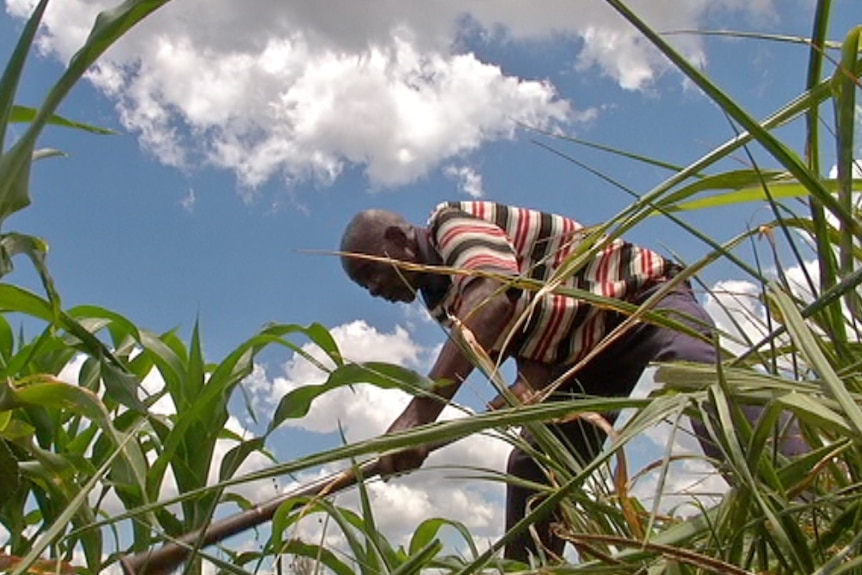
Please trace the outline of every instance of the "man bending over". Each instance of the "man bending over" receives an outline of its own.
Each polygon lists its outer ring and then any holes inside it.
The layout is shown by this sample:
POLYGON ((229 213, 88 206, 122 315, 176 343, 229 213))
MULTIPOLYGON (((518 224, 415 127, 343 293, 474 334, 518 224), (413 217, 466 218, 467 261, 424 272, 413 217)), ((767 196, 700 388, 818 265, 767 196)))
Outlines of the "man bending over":
MULTIPOLYGON (((449 328, 453 316, 461 321, 490 356, 515 359, 519 376, 514 390, 540 389, 559 378, 600 343, 626 317, 564 295, 544 294, 535 302, 536 291, 513 288, 503 280, 472 274, 445 275, 398 268, 391 262, 363 260, 346 254, 365 254, 408 263, 488 272, 500 278, 548 280, 578 245, 585 230, 581 224, 564 216, 489 202, 445 202, 434 209, 426 227, 413 226, 397 214, 383 210, 361 211, 347 226, 341 244, 343 266, 348 276, 375 296, 391 301, 412 302, 419 293, 434 319, 449 328), (515 321, 531 303, 535 304, 527 321, 516 330, 506 349, 501 349, 515 321)), ((713 322, 696 300, 687 282, 667 292, 655 309, 679 312, 675 318, 704 335, 703 339, 645 323, 637 324, 562 384, 559 392, 611 397, 628 396, 646 367, 652 362, 685 361, 715 363, 717 354, 710 340, 713 322)), ((562 285, 637 304, 645 300, 682 269, 652 251, 618 239, 611 242, 562 285)), ((437 397, 415 397, 389 428, 390 433, 434 422, 474 367, 451 338, 444 345, 428 376, 433 380, 451 382, 435 390, 437 397)), ((586 463, 599 453, 605 436, 599 429, 578 418, 554 427, 586 463)), ((420 467, 428 454, 428 447, 422 446, 380 458, 379 469, 383 477, 420 467)), ((509 458, 507 473, 531 482, 547 483, 544 473, 527 453, 515 448, 509 458)), ((510 483, 507 488, 506 530, 523 518, 533 491, 510 483)), ((522 532, 505 549, 506 558, 524 561, 538 550, 529 532, 522 532)), ((565 543, 550 532, 550 519, 534 526, 545 549, 559 556, 565 543)), ((695 429, 708 456, 719 458, 721 453, 708 441, 705 428, 696 422, 695 429)), ((802 441, 781 445, 788 456, 806 450, 802 441)), ((605 413, 604 417, 612 424, 617 414, 605 413)))

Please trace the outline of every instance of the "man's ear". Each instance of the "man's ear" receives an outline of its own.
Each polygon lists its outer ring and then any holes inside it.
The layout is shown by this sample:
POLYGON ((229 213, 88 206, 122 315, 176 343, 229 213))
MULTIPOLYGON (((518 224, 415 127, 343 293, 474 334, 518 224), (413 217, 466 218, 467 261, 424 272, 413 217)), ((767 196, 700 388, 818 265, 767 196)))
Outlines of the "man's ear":
POLYGON ((389 225, 384 232, 384 238, 400 248, 405 248, 409 247, 411 230, 395 225, 389 225))

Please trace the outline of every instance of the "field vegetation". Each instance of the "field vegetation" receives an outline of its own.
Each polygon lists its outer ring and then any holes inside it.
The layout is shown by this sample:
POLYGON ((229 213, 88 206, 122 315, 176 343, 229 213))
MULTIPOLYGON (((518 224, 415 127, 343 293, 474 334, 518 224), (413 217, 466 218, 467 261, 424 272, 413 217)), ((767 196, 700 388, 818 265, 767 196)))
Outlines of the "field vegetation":
MULTIPOLYGON (((309 340, 332 361, 327 386, 301 388, 283 399, 269 428, 304 414, 316 395, 334 387, 362 382, 427 394, 434 382, 394 365, 344 363, 330 334, 320 325, 272 325, 253 335, 215 363, 204 358, 198 329, 185 341, 175 333, 155 333, 97 305, 65 308, 52 282, 44 240, 22 232, 0 229, 0 275, 8 274, 14 263, 34 266, 43 282, 39 293, 3 281, 0 290, 0 523, 11 535, 0 543, 0 569, 13 573, 99 573, 118 566, 120 557, 147 551, 212 523, 214 517, 253 505, 232 491, 237 485, 337 461, 353 461, 363 471, 380 452, 426 442, 446 442, 474 433, 530 426, 547 452, 537 456, 555 480, 517 530, 558 506, 563 510, 557 530, 576 548, 580 561, 567 565, 542 556, 531 566, 501 562, 499 552, 511 533, 481 549, 464 526, 440 518, 418 525, 408 546, 395 546, 378 532, 363 484, 360 510, 340 509, 325 497, 304 497, 278 505, 266 543, 257 552, 192 545, 185 572, 201 572, 204 558, 225 573, 252 573, 285 567, 304 574, 321 572, 405 575, 427 569, 462 575, 490 570, 660 574, 743 573, 862 573, 862 360, 862 299, 862 220, 858 198, 860 167, 854 158, 862 65, 859 26, 842 39, 826 38, 831 2, 818 0, 809 38, 758 36, 748 42, 798 42, 808 46, 808 62, 787 62, 783 72, 799 74, 806 90, 764 119, 755 119, 619 0, 606 0, 724 112, 738 134, 648 190, 631 190, 631 204, 597 229, 570 258, 561 274, 573 273, 608 239, 624 234, 648 218, 665 218, 711 248, 678 279, 692 279, 707 266, 723 265, 759 285, 766 315, 762 338, 721 332, 724 360, 716 366, 662 366, 656 376, 664 387, 643 399, 584 398, 552 404, 522 405, 341 447, 237 477, 236 470, 253 453, 266 453, 267 434, 245 440, 225 430, 230 400, 264 348, 281 346, 299 353, 309 340), (681 517, 665 514, 660 492, 648 505, 631 495, 623 448, 643 431, 665 421, 677 426, 688 416, 708 424, 725 457, 719 468, 733 486, 717 503, 698 503, 697 511, 681 517), (634 413, 595 462, 579 466, 543 425, 566 415, 629 407, 634 413), (732 241, 717 241, 686 225, 679 213, 752 200, 768 205, 773 220, 755 229, 739 229, 732 241), (813 449, 794 461, 779 455, 772 439, 781 412, 795 413, 813 449), (347 552, 291 537, 297 517, 321 513, 347 540, 347 552), (217 470, 218 483, 209 482, 216 444, 222 438, 235 443, 217 470), (469 552, 458 555, 440 542, 442 529, 454 529, 469 552), (792 123, 804 124, 804 141, 782 141, 776 128, 792 123), (754 429, 744 421, 740 406, 764 405, 765 416, 754 429), (73 360, 84 361, 76 384, 60 381, 59 373, 73 360), (170 396, 177 414, 156 414, 151 408, 164 395, 170 396), (768 256, 748 262, 737 249, 751 243, 768 256), (166 502, 159 494, 172 477, 182 495, 166 502), (155 369, 165 388, 147 391, 142 382, 155 369), (40 326, 35 338, 15 333, 20 322, 40 326), (745 168, 726 169, 730 155, 747 159, 745 168), (106 512, 107 501, 120 501, 123 513, 106 512), (821 165, 822 157, 837 157, 835 168, 821 165), (789 269, 801 270, 802 283, 792 281, 789 269)), ((165 1, 128 0, 98 17, 87 40, 36 110, 15 105, 15 94, 47 0, 40 1, 28 21, 0 79, 0 223, 29 204, 29 173, 59 151, 38 148, 39 135, 49 123, 97 133, 105 131, 55 115, 61 100, 107 48, 165 1), (14 142, 7 138, 12 122, 26 127, 14 142)), ((493 385, 504 386, 494 365, 459 335, 493 385)), ((645 305, 627 310, 632 319, 676 325, 645 305)), ((652 465, 660 490, 676 454, 669 451, 652 465)), ((622 151, 623 145, 610 142, 611 151, 633 161, 659 162, 622 151)), ((563 152, 572 142, 557 134, 550 145, 563 152)), ((557 290, 555 281, 528 289, 557 290)), ((594 297, 594 305, 615 305, 594 297)))

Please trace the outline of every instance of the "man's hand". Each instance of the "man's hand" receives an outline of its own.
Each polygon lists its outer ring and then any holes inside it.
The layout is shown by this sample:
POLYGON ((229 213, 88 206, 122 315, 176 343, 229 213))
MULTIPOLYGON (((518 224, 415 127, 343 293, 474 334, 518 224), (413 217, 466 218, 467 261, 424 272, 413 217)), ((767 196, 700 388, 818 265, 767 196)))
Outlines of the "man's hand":
MULTIPOLYGON (((383 479, 387 479, 392 476, 419 468, 427 457, 430 451, 428 447, 424 445, 408 449, 395 453, 381 456, 378 460, 378 472, 383 479)), ((427 400, 415 398, 389 428, 386 433, 389 434, 408 430, 435 420, 437 414, 426 407, 427 400)))
MULTIPOLYGON (((509 391, 517 401, 514 405, 525 404, 529 404, 532 400, 534 392, 530 386, 524 380, 519 378, 515 383, 509 387, 509 391)), ((498 410, 510 406, 509 402, 502 394, 498 394, 489 402, 487 406, 489 410, 498 410)))

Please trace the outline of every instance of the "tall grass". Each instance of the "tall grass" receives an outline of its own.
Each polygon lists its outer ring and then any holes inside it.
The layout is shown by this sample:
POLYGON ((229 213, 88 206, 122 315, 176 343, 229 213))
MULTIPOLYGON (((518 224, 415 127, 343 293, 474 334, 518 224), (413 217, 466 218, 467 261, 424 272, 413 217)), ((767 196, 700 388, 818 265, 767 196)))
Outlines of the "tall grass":
MULTIPOLYGON (((559 276, 544 286, 524 282, 525 289, 562 291, 556 280, 579 269, 606 241, 625 233, 648 218, 665 218, 705 245, 705 256, 687 266, 691 276, 720 261, 759 286, 764 315, 761 335, 735 330, 718 333, 726 359, 716 366, 664 365, 656 374, 663 387, 644 399, 594 398, 519 406, 347 445, 237 477, 238 466, 254 452, 265 452, 266 435, 241 439, 224 430, 229 397, 251 370, 256 353, 273 344, 304 353, 295 339, 310 340, 331 360, 327 384, 300 388, 282 400, 268 431, 289 418, 303 417, 314 398, 338 386, 366 383, 430 394, 434 382, 393 365, 344 363, 331 336, 320 326, 277 325, 260 331, 217 364, 205 361, 197 328, 187 344, 173 333, 153 334, 96 305, 64 310, 46 266, 44 241, 12 231, 0 234, 0 274, 9 270, 16 254, 28 256, 43 278, 44 296, 0 283, 0 309, 41 321, 45 331, 32 340, 16 337, 7 318, 0 319, 0 521, 12 535, 0 555, 0 570, 97 573, 116 563, 120 553, 141 552, 208 524, 227 502, 252 505, 231 491, 235 486, 336 461, 365 462, 386 451, 423 443, 442 443, 482 431, 530 427, 544 451, 535 455, 554 479, 516 530, 521 530, 555 509, 562 510, 556 531, 577 549, 579 563, 522 565, 500 562, 498 554, 511 532, 482 552, 465 526, 438 518, 418 525, 408 548, 398 548, 379 534, 365 488, 359 483, 361 510, 341 509, 322 496, 285 503, 275 515, 270 538, 260 551, 244 552, 225 546, 219 554, 195 547, 187 571, 200 571, 203 557, 228 573, 252 573, 284 556, 301 557, 296 570, 406 574, 430 568, 458 574, 533 569, 595 573, 862 573, 862 488, 862 408, 859 285, 862 281, 858 182, 853 180, 856 96, 860 88, 859 26, 838 43, 826 38, 831 2, 818 1, 813 22, 805 91, 761 121, 751 115, 618 0, 606 0, 730 117, 739 133, 649 190, 630 190, 635 200, 602 226, 568 259, 559 276), (685 416, 709 425, 725 457, 720 470, 734 486, 717 503, 694 502, 697 511, 684 517, 663 516, 660 490, 650 507, 632 496, 623 448, 648 429, 668 420, 676 429, 685 416), (583 465, 574 460, 543 424, 563 417, 626 408, 634 413, 596 460, 583 465), (686 224, 680 213, 744 201, 765 201, 775 218, 757 230, 740 229, 731 241, 718 242, 686 224), (793 461, 779 455, 771 438, 781 412, 791 411, 800 419, 812 452, 793 461), (294 521, 309 514, 322 514, 349 544, 347 557, 323 544, 292 539, 294 521), (793 261, 747 262, 734 250, 763 233, 793 261), (446 555, 439 539, 442 528, 453 528, 467 543, 468 556, 446 555), (208 484, 216 441, 222 438, 236 443, 219 470, 217 484, 208 484), (77 385, 64 384, 56 376, 79 353, 85 357, 77 385), (792 122, 806 124, 803 142, 783 141, 775 129, 792 122), (752 160, 745 170, 722 171, 721 160, 739 151, 752 160), (741 405, 764 405, 765 415, 753 429, 739 413, 741 405), (802 268, 813 258, 818 272, 804 275, 802 289, 788 279, 789 266, 802 268), (834 147, 838 174, 830 180, 819 159, 834 147), (161 396, 170 397, 177 413, 156 415, 151 407, 161 396), (163 389, 146 391, 141 382, 154 369, 166 383, 163 389), (168 477, 175 478, 180 496, 159 500, 168 477), (104 501, 118 499, 125 512, 108 514, 104 501), (768 170, 752 161, 766 152, 771 159, 768 170)), ((15 107, 16 86, 47 1, 41 0, 25 27, 0 82, 0 221, 29 204, 29 176, 34 160, 53 153, 35 149, 38 137, 47 122, 99 131, 53 115, 58 105, 89 65, 128 29, 165 2, 130 0, 99 17, 87 42, 37 110, 15 107), (28 122, 24 135, 7 148, 4 139, 11 121, 28 122)), ((635 319, 682 327, 660 314, 569 289, 568 294, 626 312, 635 319)), ((504 388, 496 366, 462 334, 465 347, 496 387, 504 388)), ((573 162, 567 138, 547 135, 543 145, 573 162)), ((669 452, 651 466, 663 485, 675 456, 669 452)), ((635 161, 660 161, 614 148, 601 146, 635 161)), ((763 36, 749 41, 784 41, 763 36)))
MULTIPOLYGON (((649 217, 664 217, 681 226, 709 249, 702 259, 688 265, 692 274, 718 262, 735 269, 758 286, 764 314, 761 336, 735 330, 718 333, 726 358, 719 366, 663 365, 656 377, 664 386, 645 400, 583 399, 560 405, 519 406, 501 413, 476 416, 469 421, 437 424, 364 445, 395 447, 406 441, 437 441, 471 430, 541 424, 567 412, 590 412, 631 406, 636 412, 596 461, 580 467, 549 436, 544 438, 542 460, 555 482, 516 529, 523 529, 558 506, 564 511, 557 531, 577 548, 581 562, 553 568, 558 571, 680 573, 838 573, 859 571, 860 470, 860 397, 859 356, 860 210, 853 197, 860 185, 853 179, 856 94, 859 89, 859 27, 852 30, 842 42, 826 42, 830 3, 818 2, 813 23, 806 90, 764 120, 757 120, 707 76, 691 65, 622 2, 608 0, 608 4, 644 34, 681 72, 715 102, 738 129, 738 135, 638 196, 631 205, 600 227, 562 269, 560 275, 573 273, 610 239, 625 233, 649 217), (609 476, 625 445, 663 420, 677 425, 683 415, 701 420, 710 427, 725 457, 720 470, 733 486, 720 501, 687 518, 661 517, 658 502, 649 510, 631 497, 626 482, 607 483, 600 478, 609 476), (678 213, 753 200, 767 203, 775 219, 754 230, 741 229, 731 241, 720 243, 687 226, 678 213), (788 410, 798 416, 812 451, 794 461, 779 455, 773 437, 780 415, 788 410), (773 261, 746 262, 736 254, 736 247, 763 234, 772 246, 773 261), (775 128, 804 120, 808 129, 804 142, 782 141, 775 128), (751 160, 747 170, 722 171, 720 161, 739 151, 751 160), (741 405, 763 405, 766 413, 753 429, 740 412, 741 405), (837 159, 837 177, 829 178, 818 162, 832 145, 837 159), (801 286, 789 280, 790 267, 803 270, 801 286), (753 158, 770 155, 770 169, 762 169, 753 158), (818 261, 819 273, 809 273, 809 259, 818 261), (807 203, 808 213, 798 213, 799 198, 807 203), (827 121, 829 137, 824 139, 819 126, 827 121), (828 44, 840 46, 840 51, 829 51, 828 44)), ((488 550, 456 570, 468 574, 487 567, 511 534, 506 535, 488 550)), ((666 457, 653 465, 664 479, 672 457, 666 457)), ((555 281, 532 289, 561 291, 555 281)), ((561 142, 545 145, 565 157, 561 142)), ((784 40, 760 36, 760 42, 784 40)), ((614 308, 614 302, 593 301, 614 308)), ((481 366, 481 351, 473 350, 481 366)), ((632 313, 647 317, 644 309, 632 313)))

